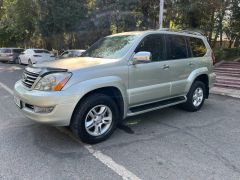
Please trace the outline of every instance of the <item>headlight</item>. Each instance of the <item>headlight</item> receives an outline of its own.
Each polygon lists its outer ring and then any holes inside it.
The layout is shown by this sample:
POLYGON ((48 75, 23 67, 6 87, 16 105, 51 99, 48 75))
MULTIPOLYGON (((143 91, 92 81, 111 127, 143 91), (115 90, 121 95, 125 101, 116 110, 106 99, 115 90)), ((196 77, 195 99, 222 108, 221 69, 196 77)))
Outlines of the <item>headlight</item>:
POLYGON ((71 73, 53 73, 48 75, 47 75, 40 79, 39 81, 34 88, 35 90, 48 91, 60 91, 65 85, 71 77, 71 73))

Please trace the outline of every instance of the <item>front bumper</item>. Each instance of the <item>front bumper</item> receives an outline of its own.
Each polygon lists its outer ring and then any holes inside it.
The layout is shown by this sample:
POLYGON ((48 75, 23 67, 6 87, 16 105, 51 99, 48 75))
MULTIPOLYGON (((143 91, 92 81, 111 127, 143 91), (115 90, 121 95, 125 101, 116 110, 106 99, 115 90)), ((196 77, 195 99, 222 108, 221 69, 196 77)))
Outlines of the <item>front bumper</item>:
POLYGON ((79 96, 70 94, 66 91, 51 92, 47 92, 34 90, 29 90, 24 87, 21 82, 22 81, 18 81, 15 85, 14 90, 14 96, 21 100, 21 104, 22 104, 21 110, 25 116, 37 122, 55 126, 68 126, 70 123, 71 117, 74 110, 80 98, 79 96), (49 113, 35 113, 33 109, 29 108, 28 104, 29 105, 43 107, 54 107, 53 111, 49 113))

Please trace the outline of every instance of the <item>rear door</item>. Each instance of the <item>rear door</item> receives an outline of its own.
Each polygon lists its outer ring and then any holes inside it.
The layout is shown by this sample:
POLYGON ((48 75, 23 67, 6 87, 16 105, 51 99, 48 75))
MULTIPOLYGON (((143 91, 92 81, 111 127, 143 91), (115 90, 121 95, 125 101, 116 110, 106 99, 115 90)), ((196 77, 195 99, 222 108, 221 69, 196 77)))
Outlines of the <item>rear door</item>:
POLYGON ((167 36, 166 34, 167 58, 170 62, 170 66, 171 66, 173 70, 171 75, 169 77, 171 80, 171 97, 185 95, 186 93, 187 80, 190 74, 194 69, 194 64, 192 61, 191 56, 188 45, 188 40, 186 36, 180 35, 168 34, 167 36))
POLYGON ((168 66, 168 61, 166 61, 165 50, 165 42, 163 34, 153 34, 155 35, 150 35, 144 38, 135 51, 135 53, 142 51, 146 51, 151 52, 152 56, 152 62, 148 63, 138 64, 129 66, 129 104, 132 106, 144 103, 147 103, 167 98, 170 96, 170 85, 171 83, 168 78, 172 72, 172 68, 168 66))

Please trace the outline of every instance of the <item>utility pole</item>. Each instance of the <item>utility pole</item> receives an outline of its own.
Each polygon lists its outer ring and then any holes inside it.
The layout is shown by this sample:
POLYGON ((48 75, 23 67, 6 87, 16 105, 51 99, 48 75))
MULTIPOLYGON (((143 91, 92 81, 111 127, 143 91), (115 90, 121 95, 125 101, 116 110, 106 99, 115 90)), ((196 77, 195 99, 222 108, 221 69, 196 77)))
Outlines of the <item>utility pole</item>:
POLYGON ((160 0, 160 4, 159 13, 159 28, 162 29, 163 27, 163 16, 164 4, 164 0, 160 0))

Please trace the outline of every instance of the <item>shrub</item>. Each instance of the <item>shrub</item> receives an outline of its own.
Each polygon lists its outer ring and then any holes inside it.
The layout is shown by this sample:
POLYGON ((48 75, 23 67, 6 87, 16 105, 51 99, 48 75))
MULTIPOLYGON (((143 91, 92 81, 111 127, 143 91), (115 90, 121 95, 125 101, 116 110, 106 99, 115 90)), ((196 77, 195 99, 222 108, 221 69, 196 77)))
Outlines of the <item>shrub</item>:
POLYGON ((222 60, 231 60, 235 58, 240 57, 240 48, 225 48, 223 49, 214 49, 214 53, 216 58, 217 63, 218 62, 222 60))

